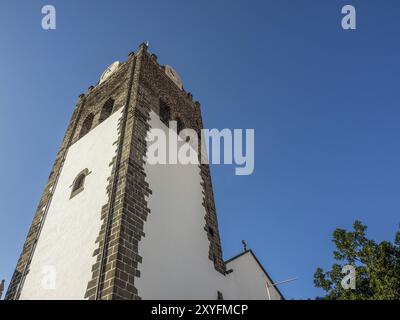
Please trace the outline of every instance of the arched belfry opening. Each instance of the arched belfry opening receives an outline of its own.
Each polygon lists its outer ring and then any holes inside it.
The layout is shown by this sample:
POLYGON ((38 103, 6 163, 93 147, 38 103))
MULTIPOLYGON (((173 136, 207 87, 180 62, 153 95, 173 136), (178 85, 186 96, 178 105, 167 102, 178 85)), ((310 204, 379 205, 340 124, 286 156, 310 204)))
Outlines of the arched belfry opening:
POLYGON ((159 116, 161 121, 168 127, 169 127, 169 123, 171 115, 171 112, 170 108, 164 101, 160 99, 159 106, 159 116))
POLYGON ((185 129, 185 125, 181 118, 180 117, 176 117, 175 121, 177 122, 177 134, 179 135, 180 132, 184 129, 185 129))
POLYGON ((111 98, 105 102, 105 103, 102 108, 99 119, 99 123, 103 122, 105 120, 112 114, 114 105, 114 100, 111 98))
POLYGON ((93 123, 94 116, 91 112, 85 119, 82 124, 82 126, 79 134, 79 138, 81 138, 85 135, 91 130, 93 123))

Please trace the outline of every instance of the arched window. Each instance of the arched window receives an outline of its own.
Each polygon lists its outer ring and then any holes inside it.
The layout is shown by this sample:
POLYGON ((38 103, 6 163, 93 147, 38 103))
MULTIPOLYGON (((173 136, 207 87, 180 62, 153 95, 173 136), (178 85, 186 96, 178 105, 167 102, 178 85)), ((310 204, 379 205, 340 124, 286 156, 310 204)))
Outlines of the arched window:
POLYGON ((177 132, 178 136, 179 134, 185 127, 185 126, 182 120, 178 117, 176 118, 177 126, 177 132))
POLYGON ((106 119, 110 116, 113 110, 114 102, 114 100, 110 98, 103 106, 103 107, 100 114, 99 123, 103 122, 106 119))
POLYGON ((169 127, 170 113, 170 109, 169 107, 164 101, 160 100, 159 111, 160 120, 168 127, 169 127))
POLYGON ((94 117, 92 113, 90 113, 86 118, 83 123, 80 131, 79 138, 81 138, 89 132, 92 127, 94 117))
POLYGON ((82 188, 84 186, 84 182, 86 175, 84 174, 80 174, 77 178, 73 186, 72 192, 77 191, 77 190, 82 188))
POLYGON ((86 177, 90 173, 88 169, 85 169, 79 173, 74 180, 74 181, 71 187, 72 187, 72 189, 70 197, 71 198, 73 197, 82 191, 83 191, 86 177))

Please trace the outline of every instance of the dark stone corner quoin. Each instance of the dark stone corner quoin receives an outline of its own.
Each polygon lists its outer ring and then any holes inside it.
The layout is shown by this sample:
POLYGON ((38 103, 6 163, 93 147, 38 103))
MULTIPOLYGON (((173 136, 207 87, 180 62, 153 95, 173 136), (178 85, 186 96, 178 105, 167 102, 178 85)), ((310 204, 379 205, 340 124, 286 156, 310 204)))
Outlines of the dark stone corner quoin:
MULTIPOLYGON (((102 109, 108 102, 109 114, 124 107, 118 127, 118 140, 114 143, 117 147, 116 154, 111 163, 112 172, 108 180, 108 202, 102 208, 101 213, 102 225, 96 242, 98 246, 92 255, 96 257, 96 261, 92 268, 92 277, 87 286, 85 298, 92 299, 113 299, 136 300, 141 299, 140 294, 135 286, 135 278, 140 277, 140 266, 142 259, 138 252, 139 242, 145 235, 143 231, 144 224, 150 211, 147 205, 147 199, 152 192, 146 180, 144 169, 144 159, 146 152, 146 135, 149 128, 149 115, 151 110, 163 117, 160 105, 167 105, 170 111, 169 120, 180 120, 186 127, 195 129, 199 133, 203 126, 199 102, 194 102, 191 94, 180 88, 166 75, 164 66, 159 65, 156 55, 148 53, 147 45, 142 43, 136 53, 130 53, 127 60, 121 63, 116 71, 108 79, 94 87, 90 86, 87 93, 80 95, 38 206, 6 295, 6 299, 18 299, 23 285, 47 211, 64 162, 68 148, 82 137, 82 130, 88 132, 102 122, 102 109)), ((204 228, 209 240, 209 251, 208 258, 213 261, 216 270, 224 275, 226 270, 222 255, 210 170, 209 165, 201 164, 200 169, 205 215, 204 228)))

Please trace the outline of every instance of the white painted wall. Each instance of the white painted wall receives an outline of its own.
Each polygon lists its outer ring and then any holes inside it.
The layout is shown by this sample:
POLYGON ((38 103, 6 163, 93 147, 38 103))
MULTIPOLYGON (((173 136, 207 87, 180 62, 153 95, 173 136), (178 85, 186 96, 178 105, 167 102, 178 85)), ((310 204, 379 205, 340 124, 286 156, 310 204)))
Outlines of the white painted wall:
MULTIPOLYGON (((141 276, 135 279, 135 284, 141 297, 145 299, 217 299, 217 291, 221 291, 226 299, 267 299, 265 286, 266 276, 251 254, 246 254, 228 265, 235 270, 230 275, 224 276, 216 271, 212 261, 208 259, 209 243, 205 229, 205 210, 202 204, 202 191, 199 165, 184 165, 180 164, 172 165, 151 165, 147 163, 145 166, 146 178, 152 192, 148 200, 148 205, 151 211, 144 226, 145 237, 139 242, 139 254, 143 258, 142 263, 139 267, 141 276)), ((161 129, 167 134, 168 129, 154 112, 150 113, 150 127, 161 129)))
MULTIPOLYGON (((148 205, 151 211, 144 226, 145 237, 139 242, 139 255, 143 257, 143 262, 139 267, 141 276, 135 280, 139 295, 144 299, 217 299, 217 282, 222 280, 223 276, 216 273, 212 262, 208 259, 209 243, 205 229, 205 211, 202 205, 202 191, 199 165, 155 165, 145 164, 146 179, 153 193, 148 200, 148 205)), ((150 127, 155 128, 161 128, 168 136, 168 129, 154 112, 151 112, 150 127)))
POLYGON ((100 230, 101 222, 101 209, 108 201, 106 190, 108 183, 107 179, 111 174, 112 169, 109 165, 116 153, 117 146, 112 144, 118 139, 118 122, 122 115, 123 108, 121 108, 70 147, 57 185, 55 189, 52 201, 39 239, 32 262, 21 293, 21 299, 83 299, 87 284, 91 279, 92 273, 91 269, 96 259, 92 255, 97 246, 95 242, 100 230), (77 174, 86 168, 92 172, 86 177, 83 191, 70 199, 72 184, 77 174), (56 274, 55 289, 47 289, 43 286, 51 274, 54 270, 56 274))
MULTIPOLYGON (((267 276, 249 251, 243 255, 232 261, 227 264, 227 270, 231 269, 234 271, 227 276, 228 287, 224 295, 225 300, 226 299, 253 300, 268 299, 266 284, 267 283, 271 284, 271 280, 267 276)), ((270 287, 271 300, 281 300, 280 295, 274 287, 270 287)))

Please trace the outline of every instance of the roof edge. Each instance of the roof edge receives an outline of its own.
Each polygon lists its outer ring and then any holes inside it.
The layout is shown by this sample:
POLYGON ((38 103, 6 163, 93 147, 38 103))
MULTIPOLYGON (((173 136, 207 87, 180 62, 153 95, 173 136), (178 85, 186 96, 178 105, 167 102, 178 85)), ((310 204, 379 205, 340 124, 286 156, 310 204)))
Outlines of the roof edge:
MULTIPOLYGON (((271 277, 265 269, 254 253, 251 249, 248 249, 237 255, 225 261, 225 264, 227 264, 243 256, 248 253, 250 253, 253 257, 256 262, 264 273, 271 283, 272 284, 274 284, 274 282, 271 277)), ((286 300, 285 298, 277 286, 274 286, 274 287, 280 296, 281 296, 282 300, 286 300)))

